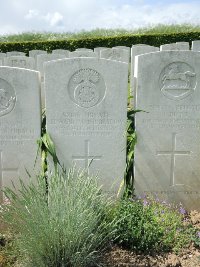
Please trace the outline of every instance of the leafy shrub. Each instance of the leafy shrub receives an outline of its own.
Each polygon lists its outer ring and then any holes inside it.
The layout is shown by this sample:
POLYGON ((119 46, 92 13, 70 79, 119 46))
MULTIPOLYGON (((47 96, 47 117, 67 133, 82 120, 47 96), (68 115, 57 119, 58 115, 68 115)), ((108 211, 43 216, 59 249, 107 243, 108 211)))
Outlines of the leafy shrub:
POLYGON ((159 46, 163 44, 172 43, 181 41, 190 42, 194 40, 200 40, 200 31, 192 31, 190 32, 168 33, 160 34, 162 33, 132 34, 123 34, 115 36, 95 37, 90 37, 79 39, 56 40, 46 41, 38 41, 16 42, 0 42, 0 52, 19 51, 27 53, 28 56, 28 50, 40 49, 45 50, 49 52, 55 49, 67 49, 72 51, 80 47, 83 47, 92 49, 96 47, 103 47, 126 46, 130 47, 135 44, 145 44, 155 46, 159 46))
POLYGON ((144 251, 167 251, 172 250, 177 251, 181 248, 189 244, 190 236, 190 232, 189 227, 184 226, 183 221, 185 211, 181 205, 178 210, 177 208, 153 198, 153 197, 148 196, 143 199, 125 199, 121 201, 116 209, 115 215, 117 220, 117 228, 116 230, 117 242, 128 248, 144 251))
POLYGON ((194 227, 191 239, 194 243, 195 246, 200 248, 200 229, 195 229, 194 227))
POLYGON ((22 253, 28 261, 28 266, 41 267, 68 267, 95 266, 101 252, 107 245, 113 234, 113 220, 107 221, 105 215, 109 206, 109 202, 107 198, 101 194, 101 190, 97 185, 97 179, 88 177, 85 172, 77 172, 73 169, 67 174, 64 172, 48 176, 48 196, 46 193, 46 183, 43 176, 39 176, 36 183, 31 182, 27 187, 21 181, 20 197, 12 189, 6 189, 5 193, 11 204, 4 207, 2 213, 5 220, 18 235, 18 245, 22 253))

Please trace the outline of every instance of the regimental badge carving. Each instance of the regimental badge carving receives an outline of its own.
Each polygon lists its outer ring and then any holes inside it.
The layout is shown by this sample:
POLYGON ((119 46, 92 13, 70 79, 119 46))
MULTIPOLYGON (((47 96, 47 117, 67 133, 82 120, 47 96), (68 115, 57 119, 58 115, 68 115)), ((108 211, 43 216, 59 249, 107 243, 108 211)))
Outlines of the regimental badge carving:
POLYGON ((0 79, 0 116, 3 116, 11 112, 13 109, 15 105, 16 101, 16 97, 14 89, 8 82, 2 79, 0 79))
POLYGON ((161 91, 164 95, 170 99, 176 100, 180 100, 185 98, 188 96, 193 93, 196 87, 196 74, 193 68, 189 65, 183 62, 175 62, 166 66, 162 71, 160 75, 160 79, 159 79, 161 91))
POLYGON ((101 75, 95 70, 87 68, 83 69, 81 69, 73 74, 69 82, 68 89, 69 87, 69 93, 72 100, 74 102, 81 107, 88 108, 90 108, 97 105, 97 104, 101 102, 105 95, 106 87, 103 79, 101 75))

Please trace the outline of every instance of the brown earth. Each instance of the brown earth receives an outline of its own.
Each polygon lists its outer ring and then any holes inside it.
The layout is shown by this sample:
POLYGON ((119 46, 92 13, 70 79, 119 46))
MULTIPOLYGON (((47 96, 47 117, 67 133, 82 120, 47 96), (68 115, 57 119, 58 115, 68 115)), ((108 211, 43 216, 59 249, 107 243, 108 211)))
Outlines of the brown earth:
MULTIPOLYGON (((106 254, 103 261, 106 267, 200 267, 200 247, 196 248, 192 242, 189 248, 185 249, 179 253, 179 255, 173 254, 175 253, 149 254, 135 252, 128 250, 115 246, 108 252, 106 254)), ((196 211, 192 211, 189 216, 190 221, 194 227, 200 230, 200 213, 196 211)))
MULTIPOLYGON (((149 254, 141 253, 124 249, 116 246, 114 246, 106 253, 105 253, 103 258, 101 262, 103 267, 200 267, 200 247, 196 247, 192 242, 188 248, 183 250, 177 255, 173 253, 153 253, 149 254)), ((12 259, 8 259, 5 254, 2 255, 0 250, 0 267, 5 267, 9 266, 18 267, 24 267, 17 263, 16 258, 12 259), (8 266, 8 262, 10 263, 8 266)), ((193 211, 188 215, 189 223, 192 223, 194 227, 200 230, 200 212, 193 211)), ((5 227, 1 225, 0 230, 4 233, 3 228, 5 231, 5 227)))

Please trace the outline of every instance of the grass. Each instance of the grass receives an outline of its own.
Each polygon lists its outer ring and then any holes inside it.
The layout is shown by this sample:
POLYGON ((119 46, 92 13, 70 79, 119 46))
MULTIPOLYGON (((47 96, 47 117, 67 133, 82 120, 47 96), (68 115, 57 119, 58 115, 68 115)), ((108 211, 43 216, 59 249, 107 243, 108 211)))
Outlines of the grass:
POLYGON ((85 171, 81 172, 71 168, 68 173, 62 171, 48 176, 48 195, 46 192, 46 183, 43 176, 38 176, 37 182, 32 182, 27 187, 21 182, 20 194, 16 195, 14 191, 6 188, 5 193, 9 202, 2 207, 1 214, 4 220, 10 227, 15 236, 20 253, 23 257, 23 266, 34 267, 83 267, 96 266, 102 252, 107 246, 112 239, 115 219, 108 221, 106 215, 109 211, 110 201, 106 196, 101 193, 101 189, 97 184, 97 177, 88 177, 85 171))
POLYGON ((55 33, 51 32, 27 32, 15 34, 11 34, 5 35, 0 36, 0 42, 13 42, 34 41, 58 40, 69 39, 79 39, 91 37, 112 36, 126 35, 135 34, 133 35, 140 34, 157 34, 170 33, 187 32, 200 31, 200 25, 181 24, 167 25, 160 24, 152 27, 141 28, 129 30, 125 29, 96 29, 89 31, 72 32, 55 33))

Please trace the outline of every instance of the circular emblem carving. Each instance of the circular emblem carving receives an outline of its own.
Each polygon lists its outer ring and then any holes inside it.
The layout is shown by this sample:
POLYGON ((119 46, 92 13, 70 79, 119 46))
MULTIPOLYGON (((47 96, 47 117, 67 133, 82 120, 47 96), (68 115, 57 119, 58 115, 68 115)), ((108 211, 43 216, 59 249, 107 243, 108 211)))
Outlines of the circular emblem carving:
POLYGON ((196 74, 194 70, 191 66, 186 63, 182 62, 173 62, 165 67, 161 72, 159 80, 161 91, 165 96, 171 99, 180 100, 185 98, 194 92, 194 91, 196 87, 196 74))
POLYGON ((88 108, 92 107, 96 105, 100 102, 101 102, 104 97, 106 89, 106 87, 103 79, 99 73, 95 70, 87 68, 88 69, 82 69, 74 73, 69 81, 69 87, 68 85, 70 97, 72 100, 74 102, 81 107, 88 108))
POLYGON ((16 97, 14 89, 8 82, 2 79, 0 79, 0 116, 3 116, 11 112, 13 109, 15 105, 16 101, 16 97))

